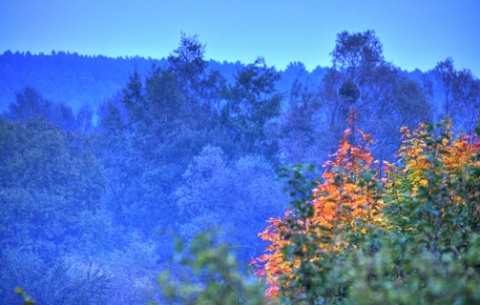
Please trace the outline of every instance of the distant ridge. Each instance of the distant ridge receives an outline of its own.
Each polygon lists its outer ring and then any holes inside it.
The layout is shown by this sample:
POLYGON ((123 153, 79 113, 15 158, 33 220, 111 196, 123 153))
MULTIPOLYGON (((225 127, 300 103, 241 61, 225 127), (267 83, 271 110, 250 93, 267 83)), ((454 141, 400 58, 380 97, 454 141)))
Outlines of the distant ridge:
POLYGON ((129 75, 136 70, 143 76, 149 72, 153 65, 160 66, 165 64, 165 60, 144 59, 140 57, 118 58, 111 58, 103 56, 83 56, 76 53, 56 52, 46 55, 42 54, 34 55, 27 53, 13 53, 8 51, 0 55, 0 109, 4 109, 15 100, 15 94, 20 91, 26 86, 34 87, 44 98, 54 102, 63 102, 75 109, 88 102, 95 108, 105 100, 110 98, 127 83, 129 75))
MULTIPOLYGON (((92 56, 60 51, 49 54, 32 54, 28 52, 15 52, 7 51, 0 55, 0 113, 7 109, 9 104, 15 101, 16 94, 28 86, 32 87, 46 99, 55 103, 64 103, 69 106, 75 111, 85 104, 89 104, 95 109, 119 93, 127 84, 129 76, 136 70, 144 80, 148 75, 154 66, 159 67, 165 66, 167 62, 165 58, 157 59, 138 57, 107 57, 102 55, 92 56)), ((301 62, 293 62, 284 71, 279 71, 281 77, 277 85, 278 92, 288 95, 294 80, 299 79, 312 90, 319 86, 329 67, 318 67, 311 72, 307 71, 301 62)), ((233 82, 235 73, 248 63, 219 61, 210 60, 208 68, 219 71, 229 82, 233 82)), ((420 82, 424 75, 429 74, 418 70, 402 72, 410 78, 420 82)))
MULTIPOLYGON (((137 57, 125 57, 113 58, 100 55, 96 56, 88 56, 59 51, 48 54, 33 54, 7 51, 0 55, 0 112, 6 110, 9 104, 15 101, 15 95, 27 86, 32 87, 48 100, 57 103, 65 103, 75 110, 87 103, 96 109, 104 102, 119 93, 126 85, 129 77, 135 70, 144 78, 149 74, 153 66, 161 67, 166 64, 166 59, 156 59, 137 57)), ((277 85, 278 92, 288 93, 292 83, 297 77, 313 86, 318 84, 328 68, 318 68, 311 72, 304 71, 303 63, 292 63, 285 71, 281 71, 282 78, 277 85)), ((211 60, 209 64, 209 69, 218 70, 229 82, 233 80, 234 74, 247 63, 242 63, 238 61, 234 63, 211 60)))

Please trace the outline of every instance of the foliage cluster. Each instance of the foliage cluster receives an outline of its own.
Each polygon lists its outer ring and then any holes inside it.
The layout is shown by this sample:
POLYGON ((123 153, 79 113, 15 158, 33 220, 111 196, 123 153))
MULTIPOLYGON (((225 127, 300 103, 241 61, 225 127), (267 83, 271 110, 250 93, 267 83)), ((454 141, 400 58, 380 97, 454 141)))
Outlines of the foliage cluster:
POLYGON ((257 305, 266 304, 262 285, 253 278, 249 278, 242 270, 238 264, 232 250, 226 244, 217 242, 216 233, 210 230, 196 236, 190 243, 186 250, 183 241, 177 240, 174 258, 175 263, 183 267, 174 273, 168 270, 164 271, 158 278, 159 287, 169 302, 173 304, 197 304, 201 305, 212 304, 246 304, 257 305))
MULTIPOLYGON (((353 146, 352 130, 346 131, 338 150, 325 165, 325 171, 310 196, 301 196, 293 202, 293 209, 287 212, 283 218, 269 219, 270 225, 259 236, 270 243, 265 253, 252 261, 257 269, 256 273, 264 277, 268 286, 266 295, 287 304, 471 304, 480 302, 480 295, 476 288, 480 283, 479 255, 480 143, 477 135, 454 137, 449 120, 441 124, 431 125, 422 123, 412 132, 403 127, 403 139, 396 164, 373 162, 365 144, 371 141, 369 136, 357 131, 362 141, 353 146)), ((306 191, 300 166, 289 173, 293 196, 306 191)))

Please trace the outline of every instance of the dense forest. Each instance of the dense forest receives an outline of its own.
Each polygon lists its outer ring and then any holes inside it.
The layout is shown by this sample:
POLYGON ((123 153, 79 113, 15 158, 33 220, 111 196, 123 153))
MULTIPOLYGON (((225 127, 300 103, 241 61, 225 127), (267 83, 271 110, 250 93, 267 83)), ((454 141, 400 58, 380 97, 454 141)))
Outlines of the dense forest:
MULTIPOLYGON (((439 122, 448 116, 444 126, 417 132, 425 138, 426 134, 456 145, 477 127, 480 104, 480 80, 468 70, 456 70, 452 58, 443 59, 430 71, 407 72, 387 61, 382 54, 382 45, 372 30, 361 33, 340 32, 331 54, 332 66, 309 71, 300 63, 293 63, 284 71, 278 71, 261 56, 250 64, 208 61, 204 59, 205 47, 196 36, 182 35, 179 44, 166 59, 88 57, 61 52, 44 55, 5 52, 0 58, 0 104, 4 106, 0 121, 0 304, 21 303, 13 288, 20 286, 40 304, 145 304, 150 301, 165 302, 155 278, 164 270, 186 271, 171 260, 175 239, 198 242, 195 236, 211 228, 219 229, 214 237, 234 253, 241 266, 247 266, 253 258, 266 277, 270 295, 281 288, 292 291, 283 301, 303 295, 307 304, 327 304, 323 296, 308 294, 295 279, 309 272, 294 273, 292 265, 273 270, 263 264, 279 258, 284 230, 274 220, 290 210, 292 198, 297 199, 301 180, 328 181, 330 175, 340 175, 338 170, 328 169, 334 157, 340 164, 349 158, 360 158, 363 168, 348 168, 342 179, 362 171, 362 178, 372 185, 365 193, 385 182, 382 178, 388 168, 372 172, 366 169, 378 164, 405 165, 416 151, 409 154, 405 145, 421 145, 406 130, 415 130, 421 122, 439 122), (298 164, 311 164, 315 171, 300 175, 298 164), (295 275, 276 285, 276 272, 295 275), (362 149, 368 141, 368 153, 355 155, 355 147, 362 149), (270 243, 271 254, 262 256, 270 243), (296 191, 283 191, 296 186, 296 191)), ((478 203, 478 188, 470 197, 471 187, 478 187, 478 161, 463 161, 472 168, 467 192, 457 194, 478 203)), ((303 227, 299 230, 286 220, 292 232, 306 231, 310 241, 319 237, 303 227)), ((409 190, 406 182, 398 180, 396 184, 403 197, 409 190)), ((465 145, 478 145, 478 138, 469 138, 465 145)), ((312 183, 302 194, 307 193, 320 186, 312 183)), ((367 265, 367 258, 357 255, 356 260, 367 265)), ((302 245, 302 240, 292 238, 290 243, 302 245)), ((294 261, 299 254, 291 252, 289 257, 294 261)), ((399 213, 389 210, 392 220, 399 213)), ((347 292, 339 292, 338 303, 347 292)), ((226 256, 219 253, 218 262, 226 256)), ((252 281, 253 276, 241 274, 252 281)), ((451 198, 442 193, 439 198, 451 198)), ((352 245, 362 245, 357 239, 352 245)))

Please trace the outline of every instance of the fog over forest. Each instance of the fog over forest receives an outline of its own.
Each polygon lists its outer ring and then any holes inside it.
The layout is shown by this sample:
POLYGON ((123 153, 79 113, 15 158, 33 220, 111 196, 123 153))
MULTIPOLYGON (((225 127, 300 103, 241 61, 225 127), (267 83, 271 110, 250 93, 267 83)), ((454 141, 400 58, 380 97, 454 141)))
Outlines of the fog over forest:
MULTIPOLYGON (((233 249, 242 268, 264 252, 266 244, 257 235, 265 229, 269 218, 282 216, 289 207, 290 197, 284 190, 288 182, 279 175, 279 169, 300 164, 315 165, 311 180, 321 176, 324 164, 337 150, 344 131, 352 125, 374 139, 369 148, 375 161, 395 163, 402 140, 399 130, 403 125, 414 131, 420 122, 439 122, 445 117, 452 119, 452 128, 458 136, 472 133, 478 124, 480 105, 480 80, 468 70, 456 70, 454 58, 440 59, 432 71, 404 71, 384 58, 381 43, 373 30, 359 33, 338 33, 335 48, 331 53, 332 65, 307 71, 301 62, 293 62, 284 71, 278 71, 261 56, 251 63, 208 61, 204 59, 205 45, 197 36, 181 35, 179 43, 165 59, 90 57, 58 50, 48 54, 15 53, 8 51, 0 55, 0 290, 0 304, 20 304, 20 298, 12 292, 16 286, 22 287, 40 304, 122 304, 145 304, 150 301, 165 302, 155 278, 164 270, 182 270, 171 258, 176 237, 189 242, 198 234, 210 228, 218 229, 217 238, 233 249)), ((361 143, 362 134, 354 132, 350 141, 361 143)))

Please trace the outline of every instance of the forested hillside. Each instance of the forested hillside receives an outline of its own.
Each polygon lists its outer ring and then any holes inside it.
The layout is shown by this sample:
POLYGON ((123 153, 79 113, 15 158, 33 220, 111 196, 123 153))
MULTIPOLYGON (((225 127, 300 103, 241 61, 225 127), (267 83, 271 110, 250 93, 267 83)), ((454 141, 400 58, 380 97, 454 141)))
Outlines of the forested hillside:
MULTIPOLYGON (((346 159, 353 151, 347 148, 345 130, 363 130, 347 136, 352 148, 369 141, 368 157, 365 167, 372 166, 371 161, 403 164, 396 153, 403 146, 399 128, 414 130, 420 122, 434 122, 448 116, 452 120, 447 141, 476 129, 480 106, 480 80, 468 70, 456 70, 452 58, 441 60, 432 71, 406 73, 384 58, 381 43, 372 30, 361 33, 340 32, 331 54, 332 66, 309 71, 300 63, 293 63, 284 71, 278 71, 261 57, 249 64, 220 63, 204 59, 205 46, 194 36, 182 36, 179 44, 165 60, 88 57, 60 52, 47 55, 14 54, 7 52, 0 56, 0 103, 5 106, 0 121, 0 304, 18 304, 13 288, 20 285, 41 304, 107 304, 143 304, 154 300, 162 302, 155 278, 161 271, 172 267, 170 260, 174 236, 189 240, 209 227, 219 228, 219 239, 235 250, 242 266, 261 255, 271 239, 257 237, 264 230, 268 219, 283 216, 291 199, 283 191, 288 182, 279 177, 279 168, 310 163, 319 170, 310 178, 321 177, 324 163, 332 156, 340 158, 338 143, 342 141, 346 159)), ((380 184, 381 171, 361 176, 380 184)), ((275 283, 270 277, 269 287, 286 287, 294 282, 275 283)))

